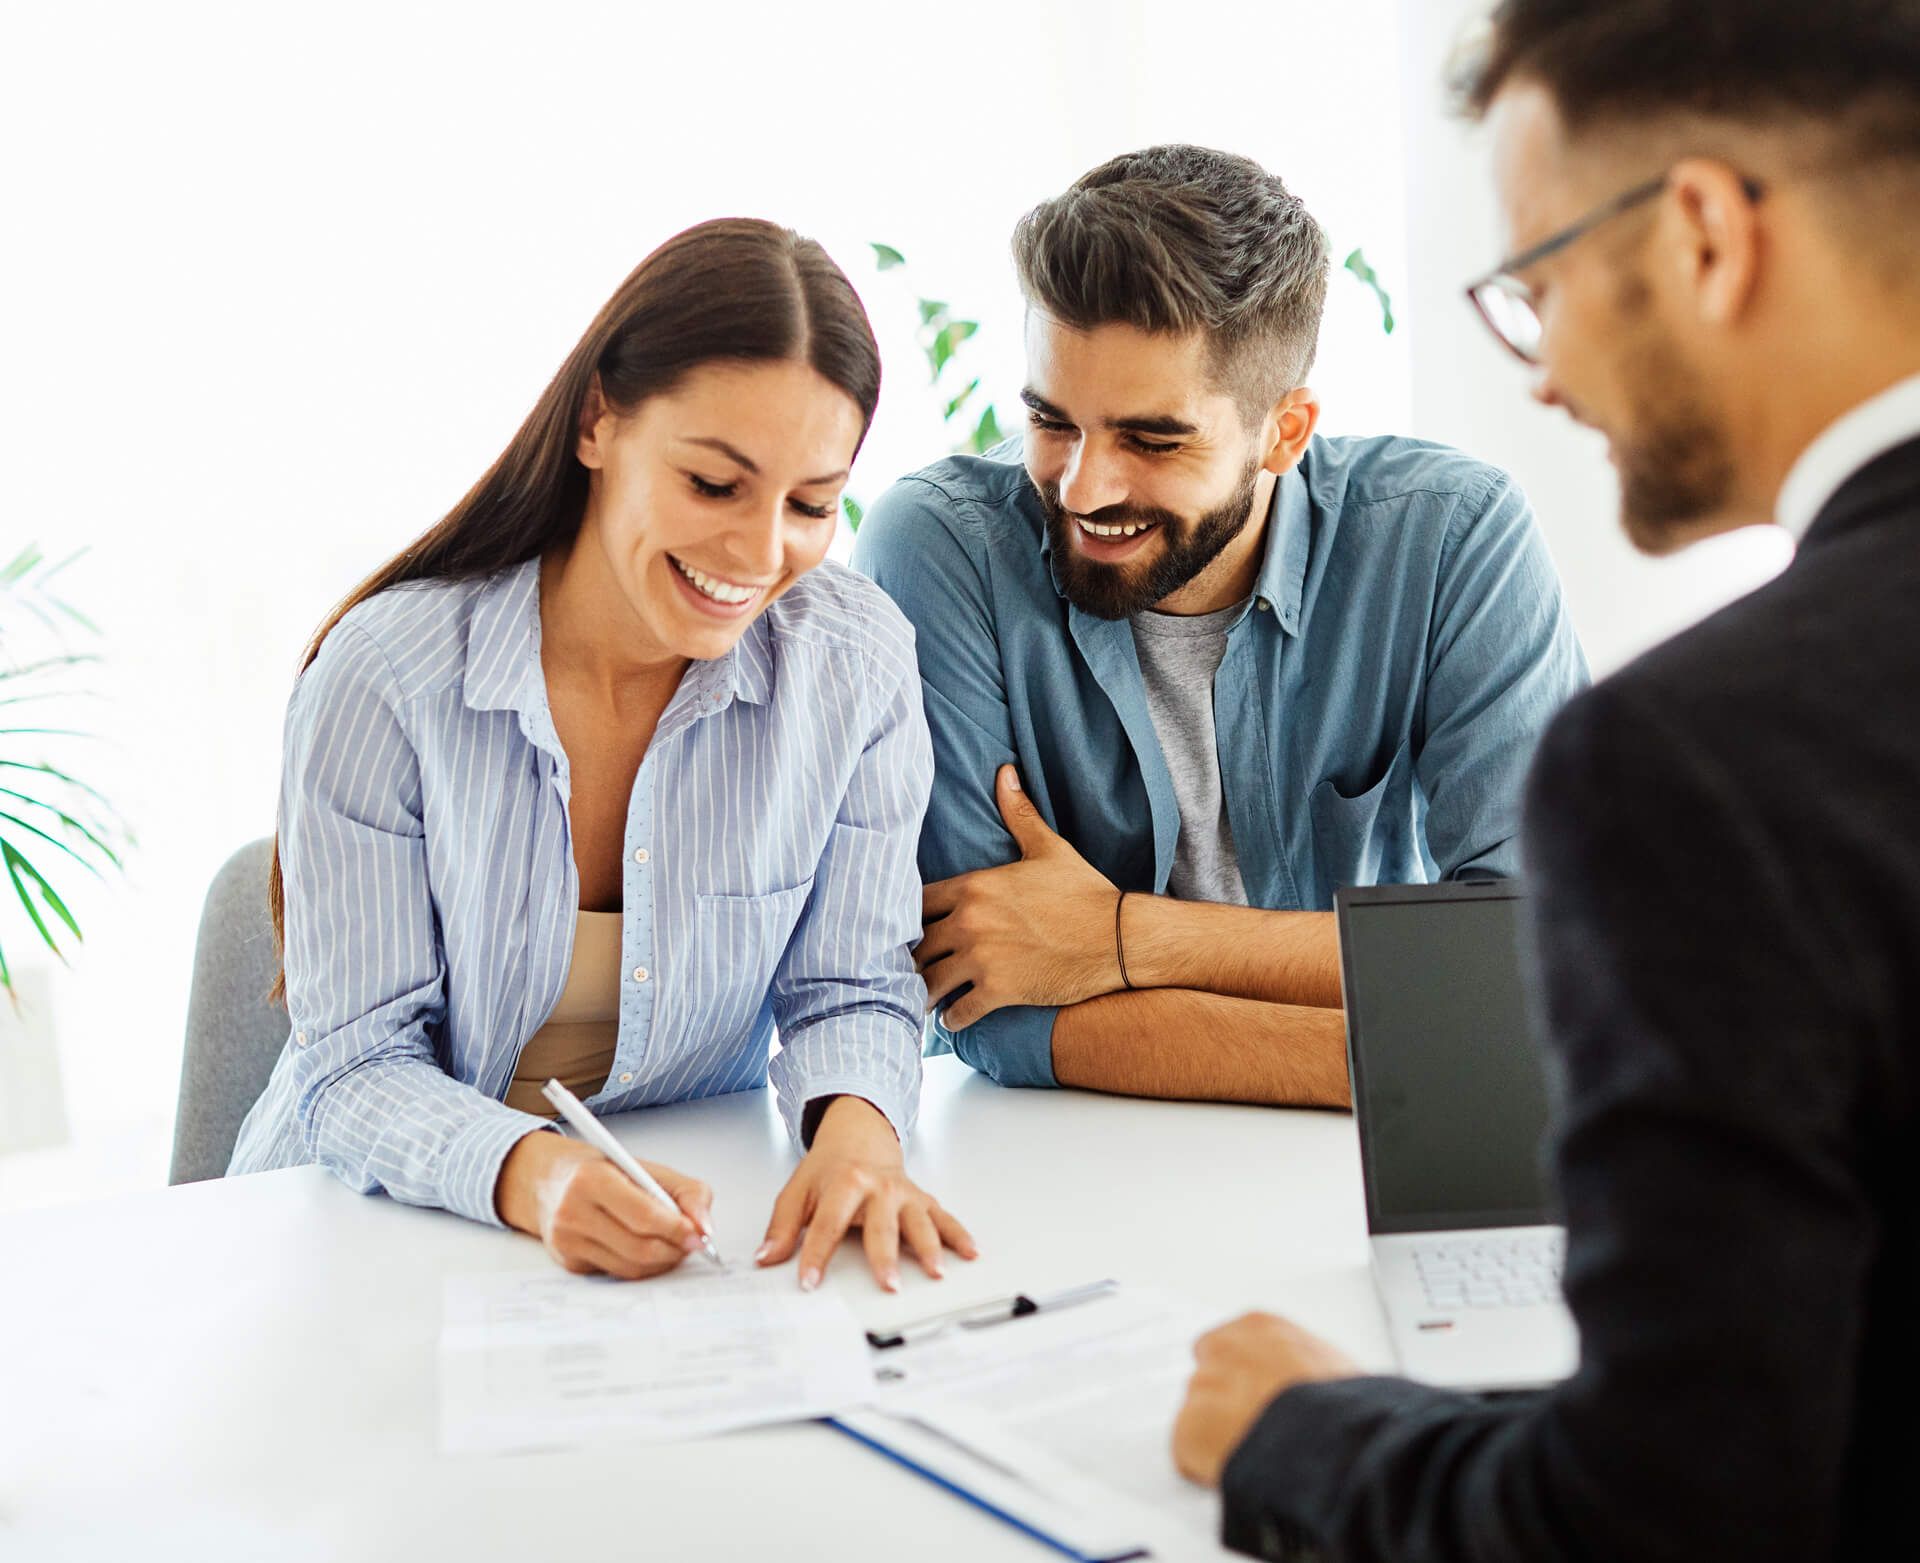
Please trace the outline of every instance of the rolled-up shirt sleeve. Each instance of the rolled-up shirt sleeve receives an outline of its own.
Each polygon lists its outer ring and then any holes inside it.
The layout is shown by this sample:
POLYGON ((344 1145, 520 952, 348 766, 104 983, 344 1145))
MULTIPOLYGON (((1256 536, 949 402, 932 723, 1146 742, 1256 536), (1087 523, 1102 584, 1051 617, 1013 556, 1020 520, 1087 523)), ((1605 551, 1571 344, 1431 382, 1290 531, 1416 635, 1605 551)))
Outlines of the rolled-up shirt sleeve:
POLYGON ((920 1047, 926 992, 911 953, 920 936, 920 884, 914 856, 933 778, 933 757, 914 668, 910 631, 901 624, 887 642, 894 654, 878 656, 863 670, 868 687, 882 692, 871 734, 859 754, 819 861, 805 907, 776 969, 770 1000, 783 1043, 768 1069, 784 1119, 797 1144, 807 1103, 835 1094, 858 1095, 881 1110, 904 1142, 916 1117, 921 1076, 920 1047))
MULTIPOLYGON (((934 784, 919 847, 919 874, 928 884, 1018 860, 1019 850, 1001 819, 994 791, 999 766, 1018 761, 992 613, 981 570, 953 528, 965 525, 961 505, 924 480, 909 478, 897 483, 868 513, 859 532, 853 564, 891 596, 914 627, 921 687, 933 746, 934 784)), ((1055 1007, 1007 1006, 956 1032, 934 1016, 937 1051, 949 1051, 1002 1085, 1055 1087, 1051 1047, 1055 1007)))
POLYGON ((432 1037, 445 1016, 445 966, 427 874, 418 761, 406 731, 398 681, 380 648, 352 624, 339 625, 297 685, 288 713, 279 843, 286 902, 285 949, 292 1111, 309 1154, 351 1186, 499 1225, 493 1196, 501 1165, 513 1144, 547 1122, 512 1109, 448 1075, 437 1061, 432 1037))

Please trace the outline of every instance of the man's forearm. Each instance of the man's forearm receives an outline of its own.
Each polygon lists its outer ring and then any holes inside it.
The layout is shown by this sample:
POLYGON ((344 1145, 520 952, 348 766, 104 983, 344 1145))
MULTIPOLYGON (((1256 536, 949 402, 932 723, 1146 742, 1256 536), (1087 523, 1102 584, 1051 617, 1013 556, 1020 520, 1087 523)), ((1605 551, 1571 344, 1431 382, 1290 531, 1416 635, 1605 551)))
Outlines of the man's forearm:
POLYGON ((1121 934, 1128 977, 1136 988, 1182 988, 1282 1005, 1339 1009, 1342 1002, 1337 935, 1333 913, 1276 911, 1129 893, 1122 908, 1121 934))
POLYGON ((1139 1096, 1341 1108, 1350 1107, 1343 1014, 1339 1009, 1260 1002, 1175 987, 1107 995, 1059 1010, 1052 1031, 1053 1070, 1059 1084, 1139 1096))

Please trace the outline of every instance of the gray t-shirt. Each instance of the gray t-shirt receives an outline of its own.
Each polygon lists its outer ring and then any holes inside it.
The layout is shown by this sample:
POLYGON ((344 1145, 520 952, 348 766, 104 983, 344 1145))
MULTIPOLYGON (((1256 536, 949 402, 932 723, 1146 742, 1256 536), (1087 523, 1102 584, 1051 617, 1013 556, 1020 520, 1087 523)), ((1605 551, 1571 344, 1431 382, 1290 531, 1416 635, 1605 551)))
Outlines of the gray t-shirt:
POLYGON ((1223 794, 1214 713, 1213 681, 1225 653, 1229 628, 1246 609, 1244 602, 1210 614, 1186 617, 1145 611, 1130 618, 1148 707, 1170 773, 1181 823, 1168 889, 1176 898, 1247 905, 1223 794))

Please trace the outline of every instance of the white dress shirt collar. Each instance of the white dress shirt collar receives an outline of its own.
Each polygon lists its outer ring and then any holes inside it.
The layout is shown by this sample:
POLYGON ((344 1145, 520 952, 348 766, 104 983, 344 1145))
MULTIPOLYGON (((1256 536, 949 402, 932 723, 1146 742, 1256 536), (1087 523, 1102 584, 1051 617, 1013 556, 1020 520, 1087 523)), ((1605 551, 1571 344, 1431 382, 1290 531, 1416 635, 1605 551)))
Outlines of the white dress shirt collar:
POLYGON ((1798 458, 1776 498, 1776 521, 1800 540, 1818 514, 1853 475, 1881 454, 1920 435, 1920 375, 1914 375, 1857 406, 1829 425, 1798 458))

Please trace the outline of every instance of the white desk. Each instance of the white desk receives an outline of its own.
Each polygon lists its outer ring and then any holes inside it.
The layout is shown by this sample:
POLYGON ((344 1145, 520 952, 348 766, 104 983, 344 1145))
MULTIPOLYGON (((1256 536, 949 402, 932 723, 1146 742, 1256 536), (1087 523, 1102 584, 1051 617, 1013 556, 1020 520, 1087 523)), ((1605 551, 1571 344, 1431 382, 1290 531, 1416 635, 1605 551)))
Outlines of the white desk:
MULTIPOLYGON (((1055 1555, 828 1429, 804 1424, 632 1452, 443 1459, 436 1448, 436 1354, 443 1273, 549 1265, 532 1239, 351 1192, 319 1169, 303 1168, 10 1216, 0 1222, 0 1558, 11 1559, 471 1560, 825 1558, 881 1562, 1044 1558, 1055 1555)), ((976 1233, 983 1256, 974 1266, 953 1259, 938 1286, 905 1265, 898 1298, 877 1291, 855 1242, 843 1246, 828 1275, 869 1326, 993 1295, 1114 1276, 1231 1310, 1257 1306, 1289 1312, 1374 1364, 1391 1359, 1368 1277, 1356 1138, 1346 1115, 1001 1090, 950 1058, 931 1059, 910 1169, 976 1233)), ((713 1183, 719 1243, 731 1258, 752 1252, 793 1158, 764 1090, 611 1119, 628 1144, 713 1183)))

